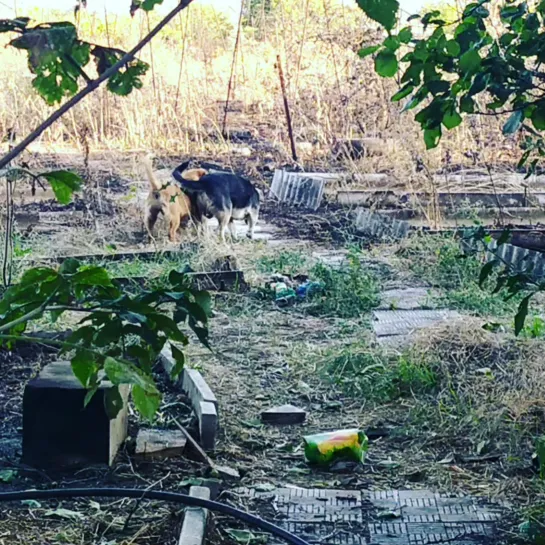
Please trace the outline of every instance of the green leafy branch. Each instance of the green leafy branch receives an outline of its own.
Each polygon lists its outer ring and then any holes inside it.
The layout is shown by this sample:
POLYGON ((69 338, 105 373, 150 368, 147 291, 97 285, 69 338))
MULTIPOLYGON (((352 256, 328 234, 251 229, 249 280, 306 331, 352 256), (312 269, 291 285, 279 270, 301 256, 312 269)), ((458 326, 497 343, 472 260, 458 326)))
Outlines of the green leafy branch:
POLYGON ((500 254, 501 246, 509 242, 512 233, 509 229, 505 229, 497 240, 495 249, 491 247, 493 239, 482 226, 466 234, 465 239, 475 241, 478 247, 488 253, 493 254, 494 258, 485 263, 481 269, 479 277, 479 284, 482 288, 487 280, 495 274, 495 284, 492 293, 497 294, 501 292, 505 292, 505 300, 509 300, 516 296, 524 295, 519 304, 514 320, 514 328, 516 337, 523 331, 529 310, 529 304, 535 295, 545 290, 545 282, 536 280, 532 276, 533 269, 529 266, 523 271, 516 265, 505 260, 500 254))
POLYGON ((0 178, 5 177, 8 182, 15 182, 23 178, 30 178, 33 182, 38 183, 44 190, 45 188, 41 182, 42 177, 51 185, 56 198, 61 204, 66 205, 70 203, 74 193, 81 189, 83 181, 80 176, 70 171, 62 170, 50 171, 36 174, 25 168, 14 167, 0 171, 0 178))
MULTIPOLYGON (((60 102, 67 96, 72 96, 78 92, 80 76, 88 84, 93 82, 84 69, 93 57, 97 72, 100 76, 126 55, 124 51, 89 43, 79 39, 75 25, 69 22, 43 23, 29 28, 30 18, 20 18, 11 20, 0 20, 0 33, 11 32, 20 35, 9 42, 11 46, 27 51, 29 69, 35 75, 32 85, 50 105, 60 102)), ((142 88, 142 79, 149 67, 146 63, 137 59, 131 59, 108 81, 108 89, 113 93, 124 96, 130 94, 133 90, 142 88)))
POLYGON ((545 57, 545 0, 540 1, 535 8, 530 8, 526 1, 510 1, 502 8, 500 14, 502 28, 499 34, 493 31, 490 21, 489 0, 480 0, 467 5, 458 21, 449 24, 440 18, 440 11, 434 10, 422 16, 414 15, 408 19, 419 19, 428 35, 423 39, 414 38, 410 25, 392 34, 398 8, 398 0, 358 0, 359 5, 369 17, 378 22, 389 32, 383 43, 359 49, 359 56, 375 55, 375 71, 383 77, 392 77, 400 73, 401 86, 391 100, 398 102, 406 99, 404 111, 418 109, 415 118, 422 128, 427 149, 437 147, 444 129, 450 130, 460 125, 465 115, 471 114, 492 115, 511 114, 503 127, 503 134, 510 135, 522 129, 529 134, 526 150, 518 166, 522 167, 532 156, 531 172, 545 152, 540 133, 545 129, 545 73, 540 69, 545 57), (481 95, 487 100, 485 110, 480 109, 477 99, 481 95))
MULTIPOLYGON (((152 377, 152 366, 167 341, 186 346, 189 342, 187 334, 180 329, 181 324, 189 327, 203 344, 208 347, 208 318, 210 314, 210 298, 209 293, 192 289, 183 274, 176 271, 170 272, 168 286, 158 290, 141 292, 134 296, 123 293, 105 269, 95 266, 84 265, 73 259, 67 259, 60 268, 39 267, 28 270, 17 284, 7 289, 0 300, 0 341, 10 346, 19 342, 36 342, 60 348, 62 352, 70 355, 72 370, 84 387, 88 389, 86 405, 105 379, 113 383, 106 397, 106 408, 110 417, 114 418, 122 405, 119 389, 120 384, 131 384, 133 400, 138 411, 146 418, 152 419, 161 402, 161 395, 152 377), (42 339, 25 333, 30 323, 49 315, 54 322, 67 312, 84 314, 78 326, 65 341, 42 339)), ((182 350, 172 344, 172 352, 177 364, 171 373, 175 379, 183 369, 185 358, 182 350)))

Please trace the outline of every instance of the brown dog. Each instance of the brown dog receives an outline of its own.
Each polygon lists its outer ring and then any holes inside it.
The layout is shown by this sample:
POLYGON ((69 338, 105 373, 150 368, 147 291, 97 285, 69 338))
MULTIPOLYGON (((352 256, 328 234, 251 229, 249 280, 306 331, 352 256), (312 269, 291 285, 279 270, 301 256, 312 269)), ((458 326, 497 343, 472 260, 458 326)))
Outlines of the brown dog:
MULTIPOLYGON (((143 162, 150 185, 150 191, 146 203, 145 225, 149 235, 153 239, 152 231, 157 221, 159 214, 167 215, 169 219, 169 239, 172 243, 176 241, 176 234, 182 222, 191 218, 191 199, 176 185, 167 184, 166 187, 158 181, 153 172, 152 159, 148 155, 143 162)), ((197 181, 208 172, 203 169, 191 169, 183 172, 183 177, 188 180, 197 181)))

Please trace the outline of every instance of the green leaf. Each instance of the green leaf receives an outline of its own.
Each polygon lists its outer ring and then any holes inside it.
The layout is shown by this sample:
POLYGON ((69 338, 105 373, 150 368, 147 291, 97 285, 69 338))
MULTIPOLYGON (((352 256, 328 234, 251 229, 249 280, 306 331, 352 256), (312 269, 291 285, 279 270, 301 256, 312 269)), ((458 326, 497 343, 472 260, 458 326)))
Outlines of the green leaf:
POLYGON ((105 409, 109 419, 112 420, 116 418, 119 413, 123 408, 123 399, 119 391, 119 386, 114 386, 105 390, 104 403, 105 409))
POLYGON ((98 266, 89 265, 81 267, 77 273, 72 278, 72 282, 77 285, 110 287, 113 286, 112 281, 106 269, 98 266))
POLYGON ((382 49, 378 54, 375 59, 375 70, 380 76, 385 77, 393 77, 396 73, 398 69, 398 62, 395 54, 390 51, 386 49, 382 49))
POLYGON ((360 58, 364 58, 372 54, 373 54, 381 48, 381 45, 374 45, 372 46, 368 46, 363 48, 358 51, 358 55, 360 58))
POLYGON ((392 102, 397 102, 401 100, 407 96, 411 94, 414 89, 414 85, 410 84, 407 84, 404 86, 391 98, 392 102))
POLYGON ((30 21, 30 18, 24 17, 20 17, 13 19, 0 19, 0 33, 3 33, 17 31, 22 32, 27 26, 30 21))
POLYGON ((481 58, 478 52, 474 49, 470 49, 463 54, 460 58, 459 64, 460 70, 468 74, 473 73, 477 71, 481 63, 481 58))
POLYGON ((197 304, 202 308, 205 313, 207 317, 210 317, 212 313, 212 300, 209 292, 205 291, 194 291, 193 295, 197 304))
POLYGON ((495 266, 495 262, 494 261, 490 261, 483 266, 480 272, 479 281, 479 286, 482 287, 487 278, 488 278, 493 271, 495 266))
POLYGON ((531 120, 533 125, 536 130, 541 131, 545 130, 545 105, 539 104, 533 111, 531 116, 531 120))
POLYGON ((441 126, 435 128, 429 129, 425 129, 424 134, 424 140, 426 145, 426 149, 431 149, 435 148, 438 144, 441 138, 441 126))
POLYGON ((504 244, 508 242, 510 238, 511 234, 511 233, 510 229, 504 229, 497 241, 497 245, 499 246, 504 244))
POLYGON ((413 37, 411 28, 409 27, 405 27, 399 32, 398 37, 399 41, 404 44, 406 44, 410 42, 413 37))
POLYGON ((74 192, 81 190, 82 179, 75 173, 67 171, 53 171, 51 172, 42 173, 38 176, 45 178, 50 184, 58 201, 62 204, 66 205, 70 203, 74 192))
POLYGON ((530 294, 523 299, 519 304, 517 313, 514 320, 515 324, 515 336, 518 336, 523 329, 528 313, 529 302, 533 294, 530 294))
POLYGON ((71 367, 74 374, 78 379, 84 388, 88 388, 91 378, 98 372, 98 368, 94 359, 93 353, 85 349, 78 349, 71 361, 71 367))
POLYGON ((58 277, 58 273, 53 269, 46 267, 36 267, 26 271, 23 275, 19 283, 20 286, 35 285, 44 282, 50 281, 58 277))
POLYGON ((98 386, 94 386, 96 387, 91 388, 87 393, 84 400, 84 408, 87 407, 90 402, 94 396, 98 389, 98 386))
POLYGON ((475 109, 475 104, 474 100, 470 97, 469 96, 465 96, 461 98, 460 103, 460 111, 466 113, 473 113, 475 109))
POLYGON ((171 348, 172 354, 176 362, 176 364, 173 369, 171 373, 171 377, 173 381, 176 381, 180 375, 183 371, 185 364, 185 357, 183 352, 175 346, 176 345, 171 344, 171 348))
POLYGON ((451 109, 445 113, 443 119, 443 123, 446 128, 450 130, 458 126, 462 123, 462 118, 455 109, 451 109))
POLYGON ((141 4, 141 8, 146 11, 152 11, 156 5, 161 5, 163 2, 163 0, 143 0, 141 4))
POLYGON ((135 385, 132 390, 132 397, 136 408, 147 420, 152 421, 161 403, 161 396, 159 392, 149 392, 137 385, 135 385))
POLYGON ((507 121, 504 125, 502 131, 504 135, 512 134, 516 132, 520 127, 524 118, 524 113, 522 110, 518 110, 513 112, 507 121))
POLYGON ((393 36, 395 35, 390 35, 384 40, 383 45, 388 49, 393 52, 397 51, 397 48, 398 50, 400 46, 400 42, 398 38, 399 37, 393 36))
POLYGON ((252 531, 228 528, 225 530, 229 537, 237 542, 246 545, 256 545, 260 543, 265 544, 267 543, 267 537, 262 534, 254 534, 252 531))
POLYGON ((137 367, 132 364, 124 362, 109 357, 105 359, 104 369, 108 378, 114 385, 127 384, 136 385, 147 392, 154 393, 158 393, 157 389, 151 377, 143 374, 137 367))
POLYGON ((399 9, 399 2, 396 0, 357 0, 357 4, 365 13, 369 18, 379 23, 388 31, 392 30, 396 22, 397 17, 397 13, 399 9))
POLYGON ((453 57, 458 57, 461 51, 461 49, 459 43, 455 40, 448 40, 446 44, 446 49, 448 54, 453 57))
POLYGON ((13 470, 0 470, 0 482, 8 484, 12 482, 15 478, 17 475, 17 471, 13 470))

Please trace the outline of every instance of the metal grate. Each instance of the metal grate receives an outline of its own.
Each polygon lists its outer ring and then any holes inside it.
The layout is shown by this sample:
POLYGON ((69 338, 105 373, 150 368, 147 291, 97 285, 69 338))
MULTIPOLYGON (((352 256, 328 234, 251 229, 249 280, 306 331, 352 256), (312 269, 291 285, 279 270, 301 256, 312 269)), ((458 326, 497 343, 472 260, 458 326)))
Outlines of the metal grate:
POLYGON ((319 543, 325 545, 439 545, 443 543, 453 543, 457 545, 471 545, 495 542, 495 525, 502 515, 502 509, 499 505, 482 504, 470 497, 451 497, 427 491, 378 491, 380 492, 291 488, 284 488, 266 493, 261 493, 246 489, 236 491, 256 499, 257 509, 263 508, 265 518, 270 518, 270 513, 274 511, 276 523, 311 543, 319 543))

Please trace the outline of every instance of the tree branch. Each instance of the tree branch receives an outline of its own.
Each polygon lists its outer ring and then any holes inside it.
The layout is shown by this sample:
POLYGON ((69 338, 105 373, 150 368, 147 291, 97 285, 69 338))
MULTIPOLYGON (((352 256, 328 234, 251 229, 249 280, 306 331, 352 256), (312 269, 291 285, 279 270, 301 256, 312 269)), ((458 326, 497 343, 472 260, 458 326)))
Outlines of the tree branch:
POLYGON ((126 64, 131 61, 138 52, 144 47, 180 12, 188 6, 194 0, 180 0, 180 2, 160 23, 127 54, 95 80, 92 81, 84 88, 64 104, 42 123, 19 144, 16 146, 0 160, 0 169, 2 169, 23 151, 37 138, 56 121, 77 104, 86 96, 96 89, 105 81, 120 70, 126 64))

